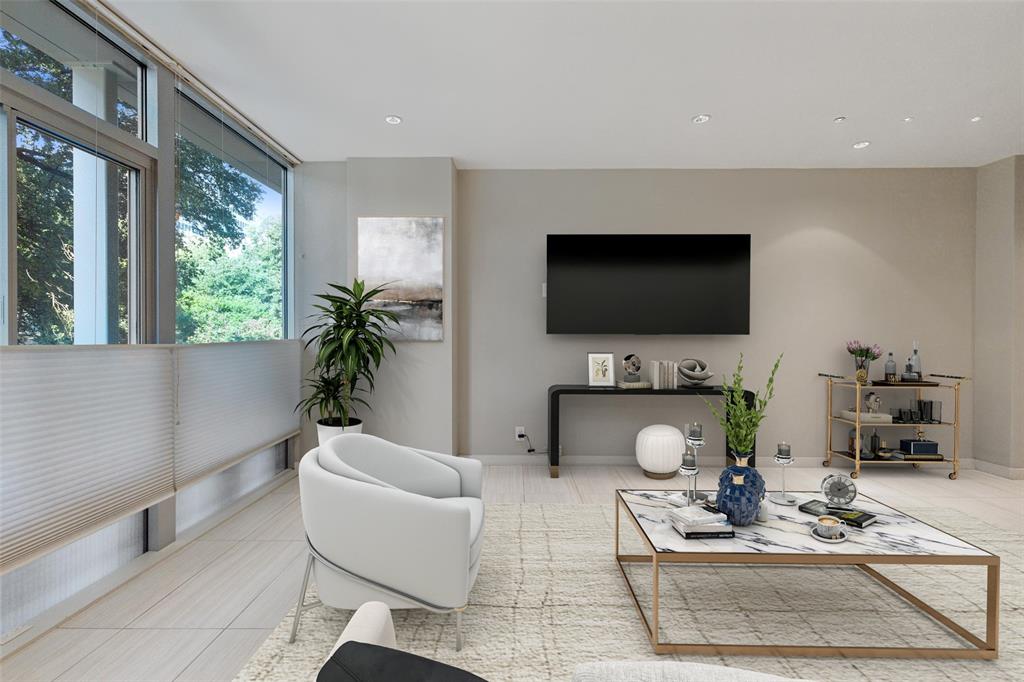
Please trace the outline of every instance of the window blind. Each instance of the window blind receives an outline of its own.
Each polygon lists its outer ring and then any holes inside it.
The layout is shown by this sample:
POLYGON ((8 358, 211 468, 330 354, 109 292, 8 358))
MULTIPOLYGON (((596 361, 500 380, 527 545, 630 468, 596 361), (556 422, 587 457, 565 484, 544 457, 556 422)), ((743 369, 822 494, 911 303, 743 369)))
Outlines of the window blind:
POLYGON ((139 345, 0 347, 0 575, 170 496, 179 489, 297 434, 300 422, 294 408, 299 399, 301 346, 298 340, 181 346, 139 345))
POLYGON ((278 193, 284 192, 285 169, 270 156, 266 151, 236 132, 225 122, 179 90, 176 94, 176 108, 177 132, 184 138, 278 193))
POLYGON ((11 347, 0 350, 0 572, 4 573, 121 517, 139 511, 173 494, 173 403, 171 351, 166 347, 113 346, 11 347))
POLYGON ((299 399, 300 381, 300 342, 296 340, 180 346, 176 348, 177 376, 177 418, 175 426, 175 485, 179 488, 233 464, 241 459, 295 434, 299 421, 294 409, 299 399))

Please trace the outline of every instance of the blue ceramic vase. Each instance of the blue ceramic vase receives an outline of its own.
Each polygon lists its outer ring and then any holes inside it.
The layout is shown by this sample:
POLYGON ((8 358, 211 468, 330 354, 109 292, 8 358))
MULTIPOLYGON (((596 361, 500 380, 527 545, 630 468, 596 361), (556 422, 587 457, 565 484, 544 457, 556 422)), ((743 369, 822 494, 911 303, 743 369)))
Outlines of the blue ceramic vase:
POLYGON ((733 453, 736 459, 736 464, 726 467, 722 472, 719 479, 719 487, 716 505, 721 512, 725 514, 734 526, 746 526, 752 524, 757 515, 758 509, 765 492, 765 482, 760 473, 754 468, 747 465, 750 454, 733 453))

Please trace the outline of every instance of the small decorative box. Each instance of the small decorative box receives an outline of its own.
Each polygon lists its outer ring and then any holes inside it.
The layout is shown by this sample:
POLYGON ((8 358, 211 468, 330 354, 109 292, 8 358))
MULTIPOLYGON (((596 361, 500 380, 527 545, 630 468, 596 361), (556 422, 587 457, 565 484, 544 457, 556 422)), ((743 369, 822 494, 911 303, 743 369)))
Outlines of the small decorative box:
POLYGON ((925 439, 900 439, 900 450, 907 454, 938 454, 938 442, 925 439))

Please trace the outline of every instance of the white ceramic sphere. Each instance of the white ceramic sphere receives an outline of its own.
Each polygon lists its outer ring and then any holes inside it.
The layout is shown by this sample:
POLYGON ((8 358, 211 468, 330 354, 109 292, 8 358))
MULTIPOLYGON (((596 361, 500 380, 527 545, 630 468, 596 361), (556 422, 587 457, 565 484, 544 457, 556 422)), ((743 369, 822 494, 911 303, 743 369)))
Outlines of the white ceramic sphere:
POLYGON ((646 427, 639 432, 636 438, 636 455, 638 463, 645 472, 664 475, 676 472, 682 463, 682 459, 685 446, 685 439, 681 431, 672 425, 657 424, 646 427))

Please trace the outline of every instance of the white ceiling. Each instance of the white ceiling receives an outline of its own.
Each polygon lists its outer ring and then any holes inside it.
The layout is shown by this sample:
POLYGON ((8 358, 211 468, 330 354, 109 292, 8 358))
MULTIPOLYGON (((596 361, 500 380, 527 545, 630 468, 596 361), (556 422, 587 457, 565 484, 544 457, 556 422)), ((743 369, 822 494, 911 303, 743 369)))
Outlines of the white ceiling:
POLYGON ((703 168, 975 166, 1024 151, 1024 2, 477 2, 375 2, 111 0, 113 5, 224 97, 306 162, 364 156, 452 156, 461 168, 703 168), (713 115, 709 124, 693 125, 690 117, 703 111, 713 115), (383 118, 392 112, 403 116, 403 125, 387 125, 383 118), (854 151, 852 143, 870 139, 869 148, 854 151))

